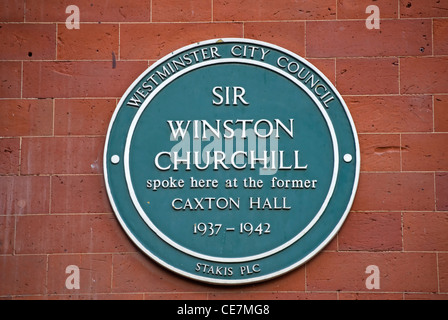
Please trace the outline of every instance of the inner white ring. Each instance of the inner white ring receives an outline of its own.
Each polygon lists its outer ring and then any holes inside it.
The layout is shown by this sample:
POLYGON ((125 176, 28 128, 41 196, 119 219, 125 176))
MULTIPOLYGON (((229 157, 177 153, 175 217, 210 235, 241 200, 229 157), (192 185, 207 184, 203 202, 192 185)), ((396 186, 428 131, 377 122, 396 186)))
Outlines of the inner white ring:
POLYGON ((173 75, 168 79, 162 83, 151 93, 140 107, 131 124, 126 141, 124 153, 124 164, 125 176, 130 196, 135 207, 141 217, 145 222, 160 238, 171 246, 191 256, 210 261, 225 263, 235 263, 246 262, 261 259, 272 255, 285 249, 303 237, 317 222, 325 210, 333 194, 335 187, 338 173, 339 163, 339 155, 337 139, 333 125, 326 111, 321 103, 303 83, 284 71, 266 63, 254 60, 245 60, 234 58, 225 58, 223 59, 206 61, 186 68, 173 75), (231 63, 255 65, 275 72, 287 78, 292 81, 307 93, 310 98, 316 103, 326 122, 330 133, 333 145, 334 163, 332 178, 328 194, 319 211, 307 226, 293 238, 279 246, 275 248, 260 254, 245 257, 231 258, 216 257, 202 254, 184 247, 174 241, 157 228, 145 213, 138 200, 131 180, 129 164, 130 148, 133 135, 138 122, 142 114, 153 98, 166 86, 171 82, 183 75, 196 69, 206 66, 226 63, 231 63))

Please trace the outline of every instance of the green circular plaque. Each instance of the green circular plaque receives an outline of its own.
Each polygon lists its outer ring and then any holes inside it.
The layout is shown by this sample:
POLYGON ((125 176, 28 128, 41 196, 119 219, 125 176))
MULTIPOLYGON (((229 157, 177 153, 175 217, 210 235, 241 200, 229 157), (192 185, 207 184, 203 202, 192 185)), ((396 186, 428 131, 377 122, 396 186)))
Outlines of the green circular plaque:
POLYGON ((177 273, 193 279, 216 284, 244 284, 270 279, 296 268, 316 255, 337 233, 351 208, 357 187, 360 167, 360 156, 356 130, 344 100, 326 77, 309 62, 289 51, 271 44, 247 39, 221 39, 202 42, 178 50, 161 59, 145 71, 128 89, 118 104, 109 126, 104 153, 104 174, 110 202, 121 225, 135 244, 155 261, 177 273))

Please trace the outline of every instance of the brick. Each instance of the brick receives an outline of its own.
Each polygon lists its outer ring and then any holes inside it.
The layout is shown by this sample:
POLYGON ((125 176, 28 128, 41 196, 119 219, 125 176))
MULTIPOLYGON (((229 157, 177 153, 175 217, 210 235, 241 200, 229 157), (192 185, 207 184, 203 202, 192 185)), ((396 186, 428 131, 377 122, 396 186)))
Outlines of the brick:
POLYGON ((15 229, 15 218, 10 215, 3 215, 5 216, 0 215, 0 230, 2 230, 2 233, 0 239, 0 253, 1 255, 8 254, 13 254, 14 247, 15 229))
POLYGON ((203 300, 208 300, 208 293, 154 293, 145 293, 143 299, 146 300, 196 300, 200 300, 205 301, 203 300))
MULTIPOLYGON (((110 0, 106 2, 99 0, 79 0, 75 2, 80 11, 80 18, 81 22, 149 22, 150 18, 150 0, 135 0, 124 3, 120 0, 110 0)), ((37 22, 65 22, 70 14, 66 13, 66 8, 70 5, 74 4, 72 0, 27 0, 26 7, 26 21, 37 22)))
POLYGON ((81 29, 69 29, 65 28, 65 25, 58 25, 57 58, 59 60, 109 60, 116 59, 112 56, 118 57, 119 28, 117 24, 83 24, 81 29))
MULTIPOLYGON (((258 284, 252 287, 250 291, 266 292, 289 291, 305 291, 305 282, 306 271, 303 266, 297 268, 294 270, 272 280, 258 284)), ((236 293, 239 293, 236 289, 236 293)))
POLYGON ((20 156, 20 139, 16 138, 0 138, 0 175, 13 174, 19 174, 20 156))
POLYGON ((24 138, 22 142, 22 160, 21 165, 22 173, 27 174, 65 174, 69 173, 76 174, 95 174, 102 173, 102 155, 104 142, 104 138, 100 137, 57 137, 53 138, 24 138))
POLYGON ((301 56, 305 56, 305 22, 249 22, 244 24, 244 36, 247 38, 264 41, 281 46, 301 56))
POLYGON ((404 293, 404 300, 448 300, 448 295, 446 294, 431 293, 427 294, 411 293, 404 293))
POLYGON ((52 135, 53 129, 53 101, 48 99, 49 100, 0 100, 0 136, 39 136, 52 135))
MULTIPOLYGON (((209 300, 227 300, 229 301, 234 300, 266 300, 264 301, 280 300, 337 300, 337 292, 248 292, 240 291, 238 292, 231 292, 213 293, 209 294, 209 300)), ((274 313, 273 309, 270 309, 272 314, 274 313)))
POLYGON ((357 192, 352 210, 359 211, 382 211, 387 210, 398 211, 402 210, 427 211, 434 211, 434 177, 433 173, 361 173, 357 192))
POLYGON ((78 175, 74 176, 52 176, 52 188, 51 203, 52 213, 111 213, 112 211, 108 200, 103 175, 78 175))
POLYGON ((318 2, 302 0, 278 0, 274 2, 269 0, 215 0, 213 8, 213 16, 216 21, 245 21, 300 20, 314 19, 318 20, 325 19, 335 19, 336 15, 336 5, 335 1, 329 0, 323 0, 318 2))
POLYGON ((435 254, 429 253, 392 252, 380 253, 342 252, 344 253, 322 252, 307 265, 307 290, 314 291, 331 291, 335 290, 348 291, 369 291, 366 287, 365 283, 369 274, 364 273, 369 265, 375 265, 379 268, 380 274, 380 289, 377 291, 388 292, 437 292, 437 267, 435 254))
POLYGON ((130 252, 138 250, 131 245, 129 240, 121 229, 114 215, 110 214, 103 214, 57 215, 31 215, 19 216, 17 220, 16 233, 16 253, 21 254, 46 254, 69 253, 100 253, 123 252, 130 252))
POLYGON ((339 250, 384 251, 402 251, 402 245, 401 218, 401 212, 351 212, 348 217, 338 235, 339 250))
POLYGON ((432 17, 448 17, 448 0, 427 0, 423 1, 419 0, 400 0, 400 13, 402 18, 423 17, 429 18, 432 17))
POLYGON ((448 57, 408 57, 404 58, 400 58, 400 68, 401 94, 434 93, 448 93, 448 77, 445 76, 448 72, 448 57))
POLYGON ((367 19, 372 13, 366 13, 366 8, 370 5, 375 5, 379 7, 380 11, 380 19, 391 18, 398 18, 398 0, 378 0, 374 2, 371 0, 337 0, 337 19, 367 19))
POLYGON ((127 24, 121 25, 120 42, 120 47, 121 51, 120 56, 121 59, 158 59, 184 46, 197 42, 215 38, 238 37, 243 37, 243 25, 240 23, 172 23, 168 24, 162 23, 153 23, 151 24, 127 24))
POLYGON ((436 133, 432 134, 407 134, 402 136, 402 144, 405 149, 402 155, 403 170, 410 171, 444 171, 448 170, 448 152, 446 148, 448 144, 448 133, 436 133))
POLYGON ((91 97, 121 97, 129 86, 147 67, 147 62, 139 61, 117 61, 115 65, 112 61, 106 62, 76 61, 78 62, 24 62, 24 73, 23 94, 25 97, 40 98, 47 98, 51 97, 62 98, 91 97), (45 82, 40 80, 45 78, 45 82))
POLYGON ((116 99, 56 99, 55 104, 55 135, 106 135, 109 123, 116 106, 116 99))
POLYGON ((406 212, 403 216, 403 238, 404 250, 409 251, 448 251, 448 234, 446 231, 448 228, 448 212, 406 212))
POLYGON ((432 101, 431 96, 419 95, 413 95, 411 96, 347 96, 343 97, 349 108, 357 129, 358 133, 380 133, 403 132, 433 132, 433 124, 432 101))
POLYGON ((371 94, 391 94, 398 93, 399 89, 398 80, 398 59, 394 58, 382 58, 360 59, 353 58, 345 59, 339 58, 336 62, 336 80, 338 91, 342 94, 352 95, 371 94))
POLYGON ((79 294, 105 293, 110 292, 112 256, 111 254, 86 254, 64 255, 54 254, 56 255, 49 255, 48 266, 48 282, 47 286, 48 294, 71 294, 75 291, 79 294), (66 280, 73 272, 66 273, 67 267, 72 265, 79 267, 79 289, 76 290, 66 288, 66 280))
POLYGON ((21 62, 7 61, 0 61, 0 98, 21 98, 21 77, 22 67, 21 62))
POLYGON ((310 59, 305 59, 316 67, 329 79, 331 83, 336 83, 335 66, 336 64, 335 59, 309 58, 310 59))
POLYGON ((440 96, 434 96, 434 130, 437 132, 448 132, 448 96, 444 96, 442 95, 440 96))
POLYGON ((7 215, 36 214, 49 213, 50 195, 50 177, 40 176, 0 176, 0 214, 7 215))
POLYGON ((380 29, 369 30, 366 26, 364 20, 358 21, 353 20, 349 21, 307 21, 307 27, 306 44, 308 57, 349 57, 388 56, 411 56, 430 55, 432 51, 432 43, 431 20, 385 20, 381 21, 380 29))
POLYGON ((446 19, 434 19, 433 22, 433 32, 434 50, 434 54, 437 55, 447 55, 448 53, 448 20, 446 19))
POLYGON ((3 22, 23 22, 24 20, 24 1, 22 0, 3 0, 2 3, 2 9, 0 12, 0 21, 3 22))
POLYGON ((448 211, 448 173, 436 173, 435 179, 436 197, 436 209, 439 211, 448 211))
POLYGON ((352 293, 340 292, 338 296, 340 301, 341 300, 395 300, 403 300, 403 294, 401 293, 393 293, 371 292, 354 292, 352 293))
POLYGON ((206 292, 210 289, 207 285, 188 280, 184 277, 179 277, 172 272, 160 266, 144 255, 140 253, 134 253, 118 254, 113 256, 113 276, 112 293, 139 292, 146 292, 150 287, 152 293, 164 292, 168 292, 173 294, 179 292, 195 292, 197 293, 206 292))
POLYGON ((438 256, 439 279, 440 285, 440 291, 443 292, 448 293, 448 253, 439 253, 438 256))
POLYGON ((6 255, 0 257, 0 278, 0 295, 8 296, 11 295, 28 295, 45 293, 46 270, 47 262, 46 264, 47 257, 43 255, 13 256, 6 255))
POLYGON ((56 54, 56 26, 52 24, 0 24, 0 59, 7 60, 45 60, 54 59, 56 54))
POLYGON ((212 2, 208 0, 152 0, 152 22, 184 22, 207 21, 212 21, 212 2))
POLYGON ((362 160, 361 163, 361 171, 399 171, 401 166, 401 159, 400 155, 402 148, 400 145, 400 135, 380 134, 359 134, 359 140, 362 160))
POLYGON ((58 294, 50 295, 43 298, 50 300, 115 300, 144 300, 144 293, 125 293, 121 294, 121 293, 116 294, 106 293, 82 294, 74 294, 72 293, 68 295, 66 294, 58 294))

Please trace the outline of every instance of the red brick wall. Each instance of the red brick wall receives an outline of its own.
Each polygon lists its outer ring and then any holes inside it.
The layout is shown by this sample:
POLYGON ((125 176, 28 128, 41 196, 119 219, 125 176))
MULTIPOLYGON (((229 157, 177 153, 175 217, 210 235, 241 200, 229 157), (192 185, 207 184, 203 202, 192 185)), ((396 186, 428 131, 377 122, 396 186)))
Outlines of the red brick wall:
POLYGON ((304 299, 448 299, 448 0, 442 0, 154 0, 111 1, 89 0, 1 0, 0 10, 0 298, 76 299, 117 298, 156 299, 189 298, 304 299), (359 188, 352 210, 337 237, 318 255, 307 264, 280 278, 260 284, 235 288, 210 286, 181 278, 155 264, 135 247, 118 224, 107 199, 102 172, 102 154, 108 123, 119 98, 138 75, 157 59, 180 47, 202 40, 222 37, 245 37, 267 41, 284 47, 306 58, 324 72, 340 91, 348 105, 359 133, 362 161, 359 188), (379 6, 381 22, 379 30, 365 28, 366 7, 371 4, 379 6), (72 4, 80 7, 80 30, 66 28, 66 7, 72 4), (69 264, 80 268, 80 288, 69 290, 65 285, 69 264), (376 265, 379 271, 380 289, 368 289, 366 267, 376 265))

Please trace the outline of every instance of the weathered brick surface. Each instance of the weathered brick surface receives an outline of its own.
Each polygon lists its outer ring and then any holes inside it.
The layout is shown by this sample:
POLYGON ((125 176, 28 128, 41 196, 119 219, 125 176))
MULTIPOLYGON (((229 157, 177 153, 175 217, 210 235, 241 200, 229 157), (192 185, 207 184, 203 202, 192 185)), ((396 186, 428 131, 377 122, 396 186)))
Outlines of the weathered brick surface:
POLYGON ((402 239, 401 216, 401 212, 351 212, 348 217, 338 237, 339 250, 378 251, 402 251, 402 239))
POLYGON ((410 20, 395 21, 397 20, 386 20, 381 23, 379 30, 370 30, 366 28, 364 20, 352 21, 311 21, 307 22, 307 54, 311 57, 355 57, 378 56, 406 56, 411 55, 415 56, 426 55, 431 55, 432 50, 431 21, 423 19, 419 20, 410 20))
POLYGON ((97 174, 102 173, 102 154, 104 145, 104 141, 103 137, 56 137, 52 138, 48 137, 35 137, 31 138, 24 138, 22 144, 22 160, 21 169, 22 173, 27 174, 97 174))
POLYGON ((440 95, 435 95, 434 98, 434 130, 437 132, 448 132, 448 96, 440 95))
POLYGON ((431 212, 427 213, 425 212, 408 212, 403 215, 403 241, 405 250, 410 251, 448 251, 448 235, 446 231, 448 227, 448 212, 436 212, 438 213, 431 212))
POLYGON ((204 21, 211 21, 212 17, 212 1, 206 0, 152 0, 152 22, 181 22, 204 21))
POLYGON ((53 101, 49 99, 39 100, 33 99, 27 100, 0 100, 0 108, 2 111, 2 116, 0 120, 0 136, 8 137, 27 136, 47 136, 52 135, 53 129, 53 101))
POLYGON ((341 299, 448 299, 448 0, 325 0, 319 1, 297 0, 135 0, 131 1, 111 0, 3 0, 0 15, 0 299, 341 299), (173 274, 146 257, 123 232, 108 201, 102 171, 103 147, 109 121, 119 99, 132 82, 154 61, 180 47, 202 40, 225 37, 243 37, 271 42, 299 54, 320 69, 343 95, 358 130, 362 160, 359 187, 352 209, 340 231, 324 249, 308 263, 277 279, 249 286, 221 287, 196 283, 173 274), (66 29, 66 7, 74 3, 80 8, 80 29, 66 29), (69 264, 80 267, 80 290, 69 290, 65 284, 69 264), (380 7, 380 30, 366 29, 367 5, 380 7), (379 267, 380 289, 368 289, 366 268, 371 265, 379 267))
POLYGON ((433 134, 406 134, 402 136, 402 143, 405 151, 402 153, 403 159, 403 170, 410 171, 444 171, 444 169, 448 167, 448 149, 441 147, 448 145, 448 134, 444 133, 437 133, 433 134))
POLYGON ((102 175, 71 175, 67 176, 61 175, 52 177, 52 186, 51 205, 52 213, 113 213, 105 193, 105 184, 102 175))
POLYGON ((214 19, 221 21, 247 21, 270 20, 311 20, 334 19, 336 15, 336 2, 332 0, 313 1, 299 0, 278 0, 275 2, 268 0, 251 0, 247 1, 241 0, 216 0, 214 3, 214 19))
MULTIPOLYGON (((432 98, 430 95, 378 95, 371 96, 366 95, 362 96, 345 96, 344 98, 349 108, 359 133, 391 133, 414 132, 433 132, 433 125, 432 121, 433 117, 432 98)), ((438 112, 443 113, 445 109, 441 104, 438 112)), ((439 116, 435 116, 436 120, 444 117, 439 116)), ((440 96, 442 102, 445 96, 440 96)))
POLYGON ((399 94, 399 85, 398 58, 373 58, 369 59, 363 58, 341 58, 336 60, 336 80, 340 94, 353 95, 366 95, 389 94, 399 94))
POLYGON ((8 216, 11 215, 34 214, 49 213, 50 195, 50 177, 46 176, 25 176, 9 175, 7 176, 0 176, 0 214, 8 216))
POLYGON ((58 24, 58 34, 57 39, 58 43, 57 58, 59 60, 112 60, 113 55, 118 55, 119 41, 119 24, 83 24, 83 28, 75 31, 66 28, 64 24, 58 24))
POLYGON ((440 275, 439 273, 440 281, 440 287, 441 285, 440 291, 443 292, 448 292, 448 254, 446 253, 441 253, 438 255, 439 259, 439 269, 440 275))
POLYGON ((56 34, 55 36, 56 26, 53 24, 0 24, 0 59, 5 60, 52 60, 55 58, 56 50, 55 42, 56 34))
POLYGON ((116 99, 87 99, 55 99, 54 129, 55 135, 102 135, 106 132, 113 112, 117 104, 116 99))
POLYGON ((129 251, 137 250, 129 242, 125 234, 119 231, 119 225, 113 214, 88 214, 70 215, 48 214, 46 215, 28 215, 17 217, 15 252, 18 254, 57 254, 68 253, 105 253, 129 251))
POLYGON ((438 284, 437 274, 432 271, 437 265, 436 253, 398 252, 370 253, 362 252, 324 252, 308 264, 307 269, 307 286, 309 290, 313 290, 360 291, 368 291, 365 286, 365 282, 368 276, 365 272, 368 265, 375 265, 379 268, 381 277, 379 290, 387 292, 438 292, 438 284))
POLYGON ((448 20, 446 19, 435 19, 433 20, 434 44, 434 54, 444 55, 448 54, 448 44, 446 40, 446 36, 448 32, 448 20))
POLYGON ((22 94, 21 91, 21 83, 22 63, 15 61, 0 61, 0 96, 3 98, 20 98, 22 94))
POLYGON ((408 57, 400 59, 400 67, 401 93, 405 94, 448 93, 448 79, 446 75, 448 71, 448 59, 444 57, 435 56, 437 57, 408 57))
POLYGON ((139 61, 122 61, 114 63, 111 55, 111 61, 46 61, 24 62, 23 81, 23 97, 28 98, 62 98, 85 97, 117 97, 123 94, 127 88, 147 67, 147 62, 139 61))
POLYGON ((400 141, 400 136, 397 134, 360 134, 359 139, 360 147, 362 151, 361 155, 362 159, 361 168, 362 171, 400 171, 400 156, 401 152, 400 141))
POLYGON ((447 171, 442 173, 436 173, 435 181, 436 195, 436 209, 442 211, 448 211, 448 199, 446 195, 448 194, 448 175, 447 171))
POLYGON ((0 268, 2 271, 0 275, 0 280, 2 284, 0 287, 0 295, 7 297, 13 295, 34 295, 46 293, 45 285, 46 277, 47 258, 46 255, 22 255, 18 256, 6 255, 2 255, 0 258, 0 268))
POLYGON ((435 17, 448 17, 448 2, 445 0, 429 0, 425 1, 413 0, 400 0, 400 9, 401 17, 405 18, 422 17, 428 18, 435 17))
POLYGON ((2 9, 0 13, 0 21, 5 22, 23 22, 24 20, 24 1, 20 0, 5 0, 2 4, 2 9))
POLYGON ((226 37, 243 37, 243 24, 239 23, 172 23, 168 24, 164 23, 153 23, 151 24, 126 24, 121 26, 121 38, 120 59, 127 60, 158 59, 181 47, 206 39, 210 39, 226 37))
POLYGON ((0 138, 0 174, 19 174, 20 156, 20 138, 0 138))
POLYGON ((361 173, 358 192, 353 207, 354 210, 362 211, 377 210, 389 210, 393 211, 398 210, 426 210, 431 211, 435 209, 434 202, 434 173, 409 173, 405 172, 401 173, 380 173, 366 172, 361 173))
MULTIPOLYGON (((93 22, 97 23, 102 22, 149 22, 151 15, 151 0, 135 0, 124 3, 120 0, 111 0, 107 2, 102 1, 80 0, 75 3, 80 8, 81 22, 93 22)), ((70 5, 75 4, 70 0, 32 0, 26 2, 26 8, 25 17, 26 21, 39 22, 65 22, 69 14, 66 14, 66 8, 70 5)))
POLYGON ((302 56, 305 56, 305 22, 249 22, 244 24, 245 37, 277 44, 302 56))

